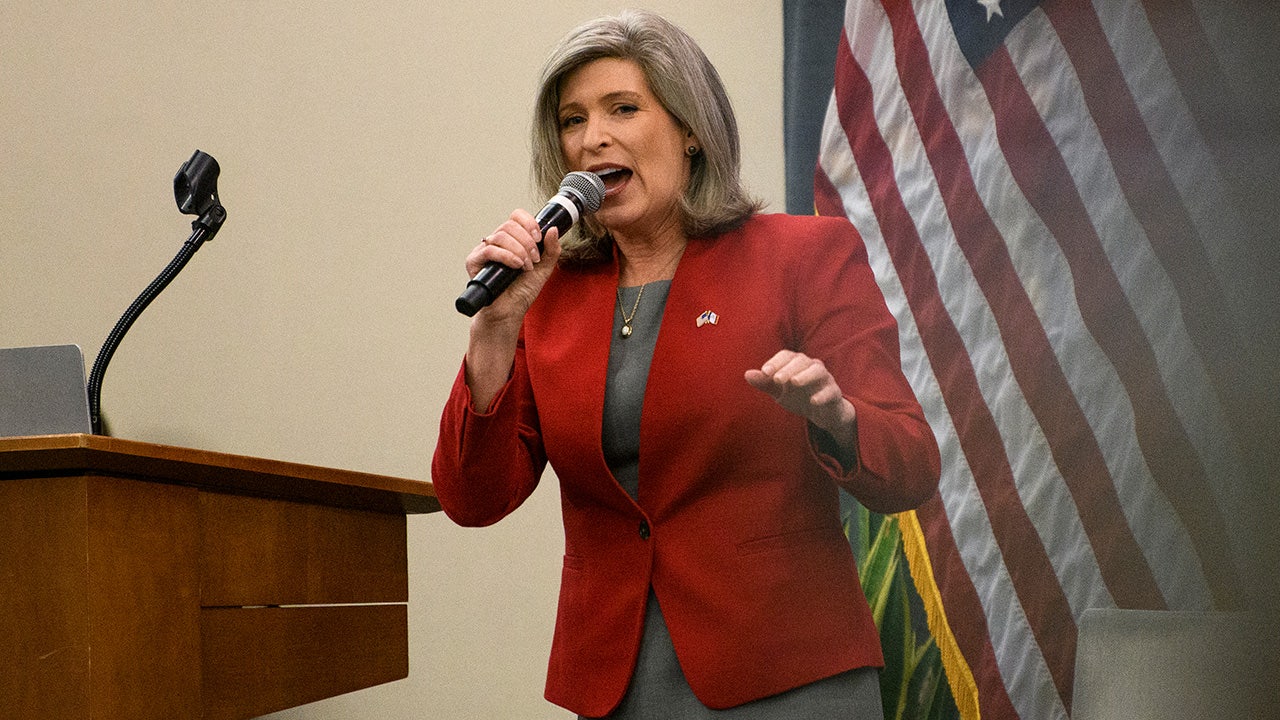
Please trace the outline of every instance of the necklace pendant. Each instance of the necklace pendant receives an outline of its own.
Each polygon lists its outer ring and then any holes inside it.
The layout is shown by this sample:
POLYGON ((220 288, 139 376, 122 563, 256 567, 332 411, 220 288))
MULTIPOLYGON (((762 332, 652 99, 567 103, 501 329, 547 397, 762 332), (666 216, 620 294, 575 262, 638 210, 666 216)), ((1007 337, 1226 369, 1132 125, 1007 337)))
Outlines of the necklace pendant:
POLYGON ((632 329, 631 325, 637 311, 639 302, 646 286, 642 285, 637 295, 629 316, 621 305, 622 299, 622 289, 618 287, 618 309, 623 320, 623 324, 620 333, 623 338, 628 338, 632 333, 632 329))

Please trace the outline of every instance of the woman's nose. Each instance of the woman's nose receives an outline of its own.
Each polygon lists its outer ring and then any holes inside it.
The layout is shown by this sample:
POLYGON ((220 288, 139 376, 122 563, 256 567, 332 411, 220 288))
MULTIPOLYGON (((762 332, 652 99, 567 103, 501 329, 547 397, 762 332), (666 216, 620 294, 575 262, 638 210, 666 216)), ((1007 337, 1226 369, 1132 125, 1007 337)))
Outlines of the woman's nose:
POLYGON ((598 149, 607 146, 611 140, 606 124, 601 121, 592 119, 587 119, 584 131, 584 146, 588 149, 598 149))

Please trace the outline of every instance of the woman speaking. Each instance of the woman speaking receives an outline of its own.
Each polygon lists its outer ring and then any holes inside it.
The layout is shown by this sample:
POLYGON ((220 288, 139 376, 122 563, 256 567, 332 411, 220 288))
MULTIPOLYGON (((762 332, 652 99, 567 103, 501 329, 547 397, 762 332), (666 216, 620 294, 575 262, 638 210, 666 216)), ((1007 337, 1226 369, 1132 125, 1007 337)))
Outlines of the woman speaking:
POLYGON ((879 718, 879 641, 838 515, 841 486, 873 510, 890 513, 918 506, 936 490, 939 471, 938 447, 900 367, 896 323, 884 304, 859 235, 845 219, 764 215, 740 185, 737 125, 719 75, 690 36, 654 13, 629 12, 589 22, 562 39, 544 69, 532 124, 535 180, 549 196, 572 170, 598 174, 607 188, 600 208, 562 238, 551 228, 544 239, 532 214, 518 209, 469 253, 465 268, 472 277, 490 261, 523 270, 508 289, 473 317, 466 355, 443 414, 431 473, 444 512, 459 525, 478 526, 495 523, 522 505, 550 462, 561 485, 566 551, 545 697, 586 718, 879 718))

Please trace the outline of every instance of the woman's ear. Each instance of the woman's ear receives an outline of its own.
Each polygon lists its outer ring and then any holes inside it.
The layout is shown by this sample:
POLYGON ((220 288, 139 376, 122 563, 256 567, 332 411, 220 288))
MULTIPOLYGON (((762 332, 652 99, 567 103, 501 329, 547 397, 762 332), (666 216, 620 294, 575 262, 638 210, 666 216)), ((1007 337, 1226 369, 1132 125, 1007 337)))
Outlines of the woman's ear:
POLYGON ((686 143, 685 152, 687 156, 691 158, 697 155, 700 151, 700 144, 691 129, 686 129, 686 143))

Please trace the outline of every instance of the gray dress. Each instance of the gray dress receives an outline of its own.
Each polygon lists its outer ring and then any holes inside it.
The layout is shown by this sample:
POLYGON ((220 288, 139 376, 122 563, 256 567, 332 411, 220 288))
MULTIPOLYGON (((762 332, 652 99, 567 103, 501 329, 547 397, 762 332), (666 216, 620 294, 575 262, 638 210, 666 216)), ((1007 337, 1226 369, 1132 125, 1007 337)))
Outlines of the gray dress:
MULTIPOLYGON (((640 651, 629 687, 619 707, 607 717, 616 720, 748 720, 842 720, 883 719, 877 673, 874 668, 860 668, 727 710, 710 710, 695 697, 684 676, 655 594, 650 590, 640 651)), ((638 478, 640 417, 647 377, 671 281, 649 282, 636 305, 640 287, 622 288, 618 307, 629 310, 635 307, 630 337, 621 337, 622 313, 616 310, 604 403, 603 446, 605 458, 616 479, 632 497, 638 497, 638 478)))

